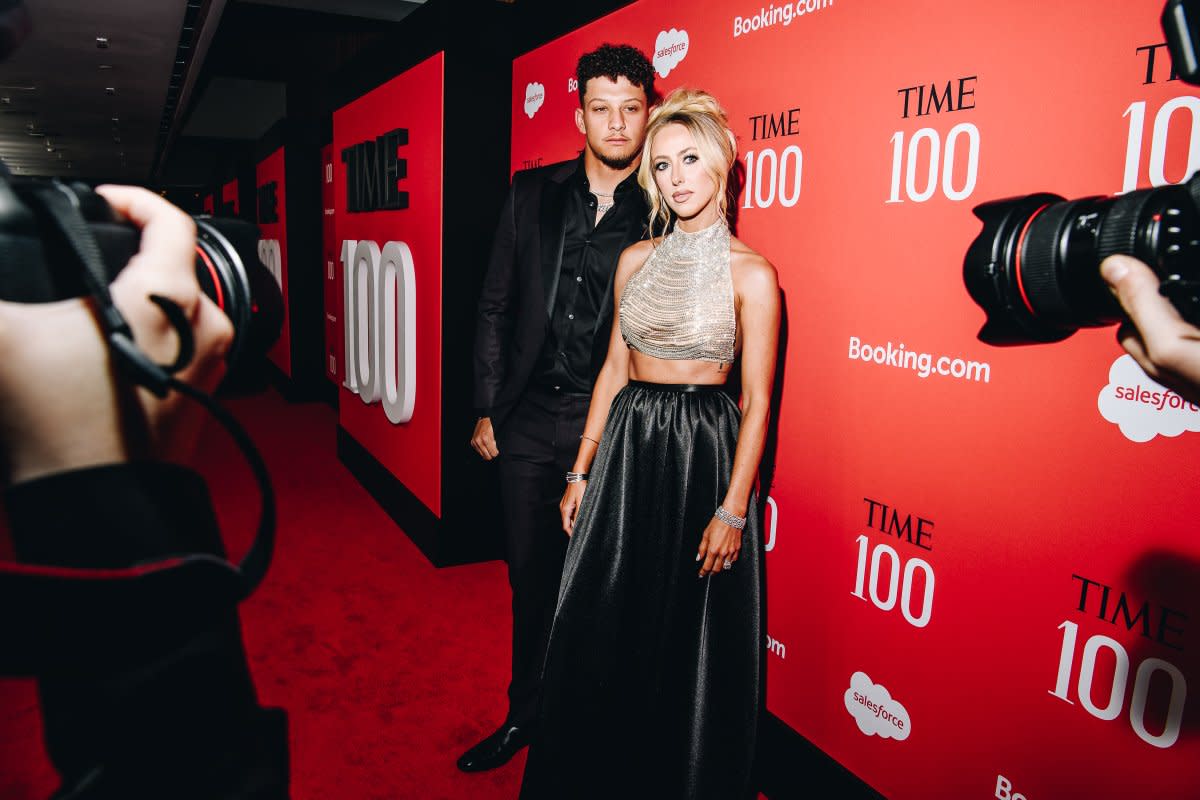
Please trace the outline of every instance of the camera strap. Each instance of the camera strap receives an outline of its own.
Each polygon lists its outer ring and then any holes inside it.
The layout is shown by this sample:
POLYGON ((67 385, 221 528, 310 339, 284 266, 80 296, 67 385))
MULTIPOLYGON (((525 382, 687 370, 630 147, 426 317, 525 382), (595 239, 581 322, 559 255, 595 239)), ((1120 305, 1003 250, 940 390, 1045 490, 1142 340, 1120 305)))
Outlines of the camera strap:
MULTIPOLYGON (((194 346, 191 330, 180 309, 167 314, 181 341, 180 355, 189 354, 182 362, 179 356, 170 368, 156 364, 137 347, 130 327, 112 300, 103 258, 98 245, 79 208, 76 196, 57 180, 33 187, 30 199, 35 199, 76 256, 82 269, 82 277, 91 297, 106 339, 122 372, 137 384, 147 388, 160 398, 166 395, 172 371, 176 371, 188 362, 194 346)), ((163 310, 170 300, 152 295, 153 301, 163 310)))
MULTIPOLYGON (((202 405, 231 436, 253 472, 261 497, 260 517, 255 539, 238 565, 209 553, 183 553, 118 569, 92 569, 0 562, 0 584, 9 596, 51 599, 56 606, 72 595, 80 602, 105 603, 106 597, 122 608, 135 608, 145 603, 171 603, 173 598, 190 607, 207 602, 236 604, 250 595, 262 581, 271 562, 274 548, 276 520, 275 497, 265 462, 242 425, 211 396, 177 379, 173 374, 188 364, 195 353, 191 328, 182 309, 168 298, 152 295, 148 299, 161 309, 179 335, 180 349, 172 365, 158 365, 137 346, 131 328, 112 300, 101 251, 79 208, 75 195, 55 180, 37 188, 32 197, 76 255, 111 354, 123 375, 161 398, 173 390, 202 405)), ((37 648, 39 632, 35 626, 29 630, 29 646, 37 648)), ((5 642, 7 648, 19 646, 11 639, 5 642)))

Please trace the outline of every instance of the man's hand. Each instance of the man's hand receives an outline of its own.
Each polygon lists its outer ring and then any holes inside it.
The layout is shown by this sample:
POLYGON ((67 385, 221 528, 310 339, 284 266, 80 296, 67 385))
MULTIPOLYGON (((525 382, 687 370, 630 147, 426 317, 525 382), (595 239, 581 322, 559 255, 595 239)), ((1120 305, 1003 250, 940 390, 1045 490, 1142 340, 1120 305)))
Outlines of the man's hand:
POLYGON ((1185 321, 1171 302, 1158 292, 1159 281, 1151 269, 1140 261, 1129 256, 1115 255, 1104 260, 1100 267, 1101 273, 1130 320, 1119 327, 1117 337, 1121 345, 1155 381, 1175 391, 1193 403, 1200 403, 1200 329, 1185 321))
POLYGON ((470 442, 471 446, 478 452, 483 459, 489 461, 496 458, 499 454, 490 417, 482 417, 477 420, 470 442))
POLYGON ((569 537, 573 535, 573 529, 588 481, 579 481, 567 484, 559 505, 563 529, 569 537))

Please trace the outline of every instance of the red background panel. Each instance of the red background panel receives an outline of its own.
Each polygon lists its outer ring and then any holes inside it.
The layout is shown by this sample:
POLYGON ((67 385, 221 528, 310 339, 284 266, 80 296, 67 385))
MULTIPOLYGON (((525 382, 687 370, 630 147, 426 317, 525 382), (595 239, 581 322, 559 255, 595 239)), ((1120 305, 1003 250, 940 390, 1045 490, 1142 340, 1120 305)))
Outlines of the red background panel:
POLYGON ((269 183, 276 183, 275 193, 277 222, 265 223, 259 218, 260 238, 274 240, 279 243, 281 287, 284 313, 281 334, 267 356, 285 375, 291 377, 291 340, 290 333, 291 323, 288 296, 289 286, 287 236, 287 213, 284 148, 280 147, 256 165, 256 186, 260 190, 269 183))
MULTIPOLYGON (((776 265, 785 299, 785 326, 773 485, 765 487, 777 511, 768 562, 768 709, 890 798, 995 797, 1000 776, 1026 797, 1192 797, 1200 779, 1200 712, 1185 700, 1177 739, 1163 735, 1170 699, 1200 689, 1200 543, 1195 534, 1200 412, 1178 412, 1188 430, 1137 441, 1104 416, 1102 406, 1166 429, 1164 416, 1117 398, 1108 376, 1122 355, 1111 328, 1084 330, 1056 344, 995 349, 975 338, 984 318, 962 285, 963 255, 981 227, 971 208, 986 201, 1045 190, 1070 198, 1122 191, 1127 162, 1139 164, 1137 187, 1150 187, 1155 163, 1171 182, 1186 177, 1190 148, 1200 147, 1200 89, 1169 80, 1165 50, 1148 84, 1146 46, 1161 43, 1160 3, 1014 2, 993 5, 921 0, 901 4, 809 2, 770 5, 642 0, 514 61, 512 169, 569 158, 583 145, 571 119, 579 98, 569 87, 578 55, 604 42, 629 42, 655 59, 659 37, 688 37, 683 59, 657 81, 664 92, 684 83, 714 92, 730 113, 745 183, 737 199, 736 234, 776 265), (884 737, 883 715, 855 722, 852 681, 858 672, 868 676, 888 713, 905 719, 906 738, 884 737), (913 369, 899 352, 959 370, 974 361, 980 380, 913 369), (764 115, 795 119, 794 128, 764 136, 764 115), (530 84, 542 85, 544 100, 531 118, 524 110, 530 84), (851 357, 854 343, 880 349, 882 364, 851 357), (941 99, 949 82, 954 103, 928 108, 930 85, 941 99), (1101 615, 1102 585, 1082 598, 1083 578, 1109 587, 1101 615), (1160 119, 1159 110, 1173 100, 1183 108, 1160 119), (1145 709, 1134 701, 1141 667, 1145 709), (1112 666, 1128 660, 1125 679, 1112 666), (1067 677, 1057 695, 1060 662, 1067 677)), ((1123 382, 1153 388, 1143 374, 1123 382)))
MULTIPOLYGON (((404 424, 391 424, 379 403, 365 404, 345 386, 345 348, 339 366, 340 391, 339 424, 435 514, 441 515, 440 495, 442 237, 441 185, 443 149, 443 54, 439 53, 336 111, 333 120, 336 253, 340 259, 342 243, 348 240, 372 240, 382 249, 388 241, 404 242, 410 248, 415 266, 416 303, 416 392, 413 418, 404 424), (339 154, 347 148, 399 128, 408 129, 408 144, 400 147, 399 156, 407 161, 407 176, 399 181, 399 189, 409 193, 408 209, 347 213, 346 165, 339 154)), ((337 273, 340 285, 344 265, 338 262, 337 273)))
POLYGON ((223 185, 221 192, 222 206, 228 206, 230 210, 228 215, 235 216, 240 215, 240 209, 238 191, 238 181, 235 179, 223 185))

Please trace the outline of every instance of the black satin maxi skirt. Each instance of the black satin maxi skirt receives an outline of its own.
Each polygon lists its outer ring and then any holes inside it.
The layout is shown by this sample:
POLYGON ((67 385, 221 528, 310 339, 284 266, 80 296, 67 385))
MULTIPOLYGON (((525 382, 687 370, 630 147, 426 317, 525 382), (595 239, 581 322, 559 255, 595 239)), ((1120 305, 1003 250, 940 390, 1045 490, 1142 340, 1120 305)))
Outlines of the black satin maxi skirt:
POLYGON ((761 694, 761 601, 762 545, 756 503, 752 498, 739 559, 731 569, 700 579, 697 546, 729 484, 740 421, 740 409, 722 387, 629 383, 614 398, 567 553, 544 669, 540 723, 528 755, 520 797, 524 800, 663 798, 735 800, 753 796, 751 772, 761 694))

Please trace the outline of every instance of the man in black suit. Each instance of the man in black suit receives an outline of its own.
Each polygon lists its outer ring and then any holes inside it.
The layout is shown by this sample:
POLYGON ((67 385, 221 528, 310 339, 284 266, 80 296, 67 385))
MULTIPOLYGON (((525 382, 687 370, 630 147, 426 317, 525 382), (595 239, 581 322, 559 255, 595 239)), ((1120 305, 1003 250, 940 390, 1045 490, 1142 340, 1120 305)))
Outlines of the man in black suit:
POLYGON ((480 301, 475 348, 475 403, 479 416, 470 442, 485 460, 498 459, 513 602, 513 652, 508 714, 500 728, 462 755, 457 766, 466 772, 500 767, 527 743, 536 718, 542 664, 568 540, 562 529, 558 505, 582 435, 593 383, 605 358, 614 314, 612 294, 617 261, 624 247, 644 237, 649 210, 635 178, 653 91, 654 69, 643 53, 628 45, 605 45, 579 58, 577 73, 581 107, 575 111, 575 124, 587 143, 577 159, 516 173, 499 224, 480 301))

